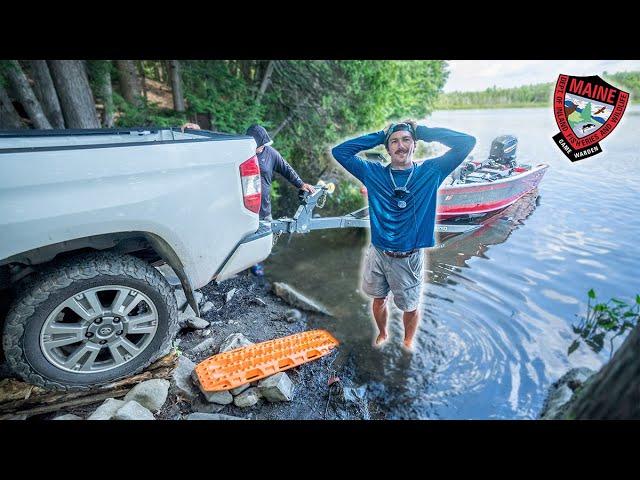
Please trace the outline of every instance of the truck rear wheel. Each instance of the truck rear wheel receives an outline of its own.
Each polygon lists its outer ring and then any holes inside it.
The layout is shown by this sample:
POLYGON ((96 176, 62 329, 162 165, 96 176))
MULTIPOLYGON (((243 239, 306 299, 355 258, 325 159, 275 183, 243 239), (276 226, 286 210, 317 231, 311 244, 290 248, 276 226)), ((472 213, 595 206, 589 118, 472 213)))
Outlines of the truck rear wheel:
POLYGON ((138 373, 161 355, 169 351, 172 337, 176 330, 178 312, 175 298, 168 282, 157 270, 143 261, 132 256, 109 253, 91 253, 70 258, 51 266, 26 286, 10 308, 4 326, 3 347, 10 369, 26 381, 42 387, 59 390, 83 390, 138 373))

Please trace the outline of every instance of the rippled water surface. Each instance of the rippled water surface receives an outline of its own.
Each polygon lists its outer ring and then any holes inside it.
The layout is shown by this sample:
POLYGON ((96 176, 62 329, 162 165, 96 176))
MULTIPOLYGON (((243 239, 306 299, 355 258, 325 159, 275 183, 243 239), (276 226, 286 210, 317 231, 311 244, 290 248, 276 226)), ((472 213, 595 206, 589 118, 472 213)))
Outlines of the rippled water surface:
POLYGON ((426 125, 443 126, 471 133, 479 140, 472 154, 476 159, 486 157, 493 137, 511 132, 519 137, 518 160, 524 163, 548 163, 550 167, 536 192, 518 202, 472 235, 450 239, 443 247, 428 250, 421 322, 414 354, 407 353, 399 347, 402 338, 401 313, 392 306, 390 320, 390 341, 380 350, 370 348, 374 332, 367 299, 359 293, 361 259, 367 242, 366 236, 353 230, 319 231, 289 239, 283 235, 265 266, 269 281, 286 281, 329 307, 336 316, 313 326, 329 329, 341 342, 340 355, 354 355, 358 371, 358 382, 368 385, 369 397, 386 418, 535 418, 540 411, 548 386, 571 367, 585 366, 596 370, 609 356, 608 349, 597 354, 582 346, 568 358, 567 349, 574 337, 570 324, 586 311, 587 290, 594 287, 599 299, 606 300, 613 296, 629 300, 640 292, 639 268, 640 204, 640 107, 631 106, 620 125, 601 145, 605 153, 571 164, 550 139, 558 131, 550 109, 519 109, 437 112, 425 121, 426 125))

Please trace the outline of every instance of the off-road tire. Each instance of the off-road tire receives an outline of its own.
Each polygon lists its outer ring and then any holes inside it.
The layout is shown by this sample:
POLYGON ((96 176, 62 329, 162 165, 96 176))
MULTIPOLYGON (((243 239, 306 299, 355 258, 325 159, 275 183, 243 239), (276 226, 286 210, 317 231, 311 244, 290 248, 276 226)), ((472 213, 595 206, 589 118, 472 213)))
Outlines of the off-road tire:
POLYGON ((9 309, 4 325, 3 338, 3 348, 9 368, 26 382, 48 389, 64 391, 85 390, 139 373, 161 355, 170 351, 172 339, 177 330, 178 311, 175 297, 170 285, 158 270, 136 257, 105 252, 97 252, 78 255, 53 264, 25 284, 9 309), (65 372, 46 360, 41 351, 39 341, 40 330, 46 318, 58 304, 76 293, 91 287, 114 284, 132 287, 144 293, 154 302, 158 311, 158 326, 152 341, 140 354, 123 365, 105 372, 88 374, 65 372))

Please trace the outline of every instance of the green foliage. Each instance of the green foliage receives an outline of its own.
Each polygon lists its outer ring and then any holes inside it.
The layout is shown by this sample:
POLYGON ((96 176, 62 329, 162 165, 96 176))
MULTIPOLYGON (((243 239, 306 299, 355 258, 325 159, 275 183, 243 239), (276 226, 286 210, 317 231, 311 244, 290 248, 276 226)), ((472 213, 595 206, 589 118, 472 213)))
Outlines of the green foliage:
MULTIPOLYGON (((150 126, 175 127, 204 115, 211 121, 211 130, 243 135, 249 125, 257 122, 267 128, 274 140, 274 146, 294 168, 305 182, 313 183, 334 163, 329 151, 332 146, 346 138, 363 132, 383 129, 389 122, 410 117, 420 119, 430 113, 448 75, 445 61, 422 60, 416 61, 374 60, 180 60, 181 76, 186 106, 184 114, 142 99, 140 106, 131 105, 123 99, 117 87, 112 90, 116 125, 122 127, 150 126), (268 87, 258 102, 258 93, 269 64, 273 67, 268 87)), ((102 100, 105 69, 111 69, 115 87, 118 78, 115 62, 107 60, 88 60, 86 64, 90 82, 96 100, 102 100)), ((144 60, 135 62, 139 71, 148 80, 164 82, 160 93, 154 83, 154 94, 165 95, 170 84, 167 74, 167 60, 144 60)), ((297 190, 281 182, 273 185, 274 214, 288 214, 298 205, 297 190)), ((339 201, 350 208, 358 197, 348 186, 339 201)))
POLYGON ((270 196, 271 204, 273 205, 277 204, 278 200, 281 196, 280 190, 281 186, 278 180, 274 179, 273 178, 271 185, 270 196))
POLYGON ((366 203, 364 195, 360 191, 360 186, 357 185, 349 181, 342 181, 336 187, 335 191, 327 196, 326 204, 322 213, 323 216, 341 215, 347 213, 349 213, 364 207, 366 203))
POLYGON ((436 106, 437 109, 475 108, 502 108, 516 105, 521 107, 532 106, 550 106, 552 102, 552 96, 554 87, 553 83, 527 85, 514 88, 501 88, 491 87, 483 91, 473 92, 452 92, 440 94, 436 106))
POLYGON ((162 127, 172 127, 179 126, 187 122, 187 118, 185 114, 176 112, 171 109, 163 109, 152 103, 147 102, 143 102, 141 107, 137 107, 130 104, 118 93, 113 92, 113 98, 115 107, 121 114, 116 121, 116 126, 121 127, 155 126, 162 127))
MULTIPOLYGON (((454 92, 442 93, 437 100, 435 108, 440 110, 445 109, 489 108, 530 107, 540 107, 551 106, 555 83, 543 83, 511 88, 500 88, 492 87, 483 91, 471 92, 454 92)), ((607 81, 630 93, 630 100, 636 103, 640 102, 640 71, 614 73, 609 75, 606 71, 601 76, 607 81)))
POLYGON ((640 71, 622 72, 618 72, 613 74, 609 74, 605 71, 603 74, 603 78, 607 81, 617 86, 623 90, 629 92, 631 102, 636 103, 640 102, 640 71))
POLYGON ((580 336, 568 347, 568 355, 574 352, 579 346, 582 340, 597 353, 602 350, 607 335, 611 333, 610 342, 610 355, 613 355, 613 340, 636 326, 640 317, 640 295, 636 295, 634 304, 630 305, 620 299, 614 298, 605 303, 595 303, 596 294, 592 288, 588 292, 588 300, 587 315, 580 320, 579 324, 573 326, 573 331, 580 336), (596 305, 592 306, 592 299, 596 305))
POLYGON ((10 61, 8 60, 0 60, 0 86, 4 86, 3 87, 7 85, 7 80, 5 76, 5 72, 9 69, 13 67, 10 61))
POLYGON ((113 76, 115 69, 112 61, 108 60, 86 60, 86 66, 90 85, 96 98, 101 98, 101 92, 103 91, 105 75, 107 71, 113 76))

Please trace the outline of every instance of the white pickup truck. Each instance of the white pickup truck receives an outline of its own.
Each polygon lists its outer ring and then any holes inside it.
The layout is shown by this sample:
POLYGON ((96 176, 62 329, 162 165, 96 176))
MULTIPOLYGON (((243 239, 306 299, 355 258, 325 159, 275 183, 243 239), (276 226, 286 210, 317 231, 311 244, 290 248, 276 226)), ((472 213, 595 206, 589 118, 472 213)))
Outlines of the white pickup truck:
POLYGON ((259 221, 260 195, 260 174, 255 152, 256 144, 252 137, 214 133, 206 131, 155 128, 147 129, 57 130, 0 131, 0 289, 11 303, 3 325, 3 351, 10 369, 28 382, 48 388, 63 390, 84 389, 125 377, 143 369, 168 348, 177 323, 178 307, 170 285, 154 266, 166 261, 180 280, 190 306, 199 312, 193 291, 214 280, 220 281, 268 257, 271 251, 273 234, 269 223, 259 221))

